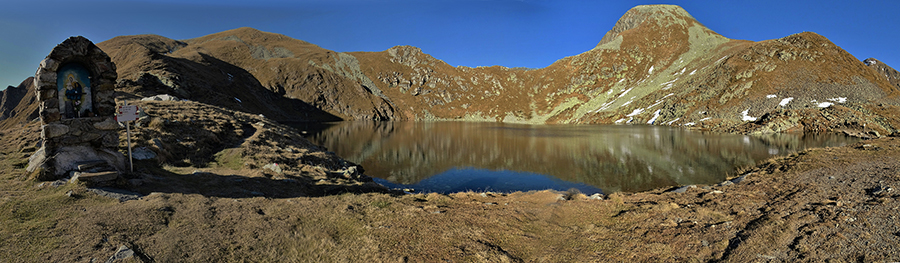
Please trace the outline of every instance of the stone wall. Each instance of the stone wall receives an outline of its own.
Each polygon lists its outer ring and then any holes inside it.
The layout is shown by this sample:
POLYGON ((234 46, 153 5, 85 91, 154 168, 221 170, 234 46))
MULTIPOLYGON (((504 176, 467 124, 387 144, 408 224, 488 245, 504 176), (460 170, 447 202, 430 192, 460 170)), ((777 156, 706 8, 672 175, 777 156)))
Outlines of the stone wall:
POLYGON ((80 36, 69 38, 55 47, 41 63, 35 74, 34 83, 36 95, 39 102, 39 114, 42 125, 41 139, 44 145, 30 159, 28 171, 33 172, 41 168, 38 178, 45 180, 57 179, 76 169, 79 163, 101 160, 121 171, 124 166, 124 156, 117 151, 119 143, 118 133, 119 125, 114 119, 115 107, 114 93, 117 76, 115 65, 111 61, 108 55, 86 38, 80 36), (61 94, 58 73, 62 66, 76 64, 88 72, 89 87, 84 87, 87 105, 84 116, 68 116, 60 111, 61 99, 70 94, 61 94))

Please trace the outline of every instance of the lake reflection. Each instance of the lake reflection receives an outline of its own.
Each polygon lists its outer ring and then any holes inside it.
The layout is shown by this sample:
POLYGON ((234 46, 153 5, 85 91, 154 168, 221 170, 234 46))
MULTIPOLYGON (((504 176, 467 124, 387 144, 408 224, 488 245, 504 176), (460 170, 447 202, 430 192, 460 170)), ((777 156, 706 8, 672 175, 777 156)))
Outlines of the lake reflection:
POLYGON ((377 181, 391 187, 413 188, 419 191, 444 193, 471 190, 484 190, 504 192, 549 189, 563 190, 575 187, 588 194, 601 190, 606 193, 622 191, 632 192, 670 186, 692 184, 712 184, 724 181, 726 174, 733 174, 738 167, 754 165, 757 161, 810 147, 840 146, 857 140, 837 135, 808 136, 781 134, 763 137, 695 132, 676 128, 657 126, 562 125, 525 125, 494 123, 441 122, 341 122, 318 127, 296 126, 309 132, 309 139, 347 159, 363 166, 367 175, 383 179, 377 181))

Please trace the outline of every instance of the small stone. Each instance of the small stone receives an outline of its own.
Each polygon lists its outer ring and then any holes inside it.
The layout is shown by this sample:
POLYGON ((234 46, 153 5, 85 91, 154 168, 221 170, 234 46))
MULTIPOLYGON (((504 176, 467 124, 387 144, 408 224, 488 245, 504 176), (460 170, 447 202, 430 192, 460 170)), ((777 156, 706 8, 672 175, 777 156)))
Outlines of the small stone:
POLYGON ((730 181, 725 181, 719 184, 721 186, 726 186, 733 185, 734 183, 730 181))
POLYGON ((591 200, 601 200, 603 199, 603 195, 598 193, 596 193, 592 195, 588 198, 591 200))
POLYGON ((132 150, 132 158, 136 159, 137 160, 146 160, 153 159, 157 157, 157 154, 148 148, 146 147, 139 147, 132 150))
POLYGON ((174 96, 167 94, 159 94, 161 95, 157 95, 149 97, 142 98, 141 101, 179 101, 180 99, 174 96))
POLYGON ((735 178, 731 180, 730 181, 735 184, 739 183, 746 179, 746 177, 750 174, 746 174, 739 177, 735 178))
POLYGON ((282 168, 276 163, 271 163, 266 165, 265 166, 264 164, 263 169, 268 169, 278 174, 282 174, 282 168))
POLYGON ((117 250, 106 262, 107 263, 112 263, 118 260, 124 260, 134 256, 134 251, 124 245, 121 245, 117 250))
POLYGON ((68 191, 67 191, 65 195, 68 197, 74 197, 75 195, 74 191, 70 190, 68 191))
POLYGON ((692 188, 696 188, 696 185, 687 185, 678 188, 670 192, 681 193, 685 193, 688 189, 692 188))

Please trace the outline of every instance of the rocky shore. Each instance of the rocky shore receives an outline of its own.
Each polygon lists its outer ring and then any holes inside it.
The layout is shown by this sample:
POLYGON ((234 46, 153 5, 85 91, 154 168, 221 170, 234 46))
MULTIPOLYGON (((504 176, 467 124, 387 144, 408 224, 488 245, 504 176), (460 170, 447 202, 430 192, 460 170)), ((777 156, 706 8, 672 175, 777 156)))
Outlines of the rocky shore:
POLYGON ((136 161, 135 172, 128 174, 115 186, 128 192, 90 188, 82 183, 35 182, 23 168, 38 139, 33 122, 22 129, 4 130, 0 136, 4 150, 0 158, 0 226, 0 261, 6 262, 128 260, 142 262, 199 261, 326 261, 433 262, 618 261, 844 261, 887 262, 900 260, 900 254, 894 249, 900 242, 900 190, 900 162, 900 140, 890 136, 843 147, 813 149, 763 162, 731 180, 718 184, 589 197, 576 192, 541 191, 505 193, 405 194, 388 190, 368 180, 362 168, 306 141, 298 131, 259 116, 189 101, 147 101, 138 103, 149 116, 136 123, 132 140, 136 147, 152 152, 154 157, 136 161))

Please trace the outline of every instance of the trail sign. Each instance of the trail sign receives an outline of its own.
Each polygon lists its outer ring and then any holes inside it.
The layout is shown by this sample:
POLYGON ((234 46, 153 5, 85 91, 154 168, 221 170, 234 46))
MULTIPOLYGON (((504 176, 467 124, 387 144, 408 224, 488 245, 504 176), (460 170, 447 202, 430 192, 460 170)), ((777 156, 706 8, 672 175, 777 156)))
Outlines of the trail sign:
POLYGON ((121 122, 134 121, 138 119, 138 109, 139 109, 137 105, 124 105, 117 107, 116 116, 116 121, 121 122))
POLYGON ((132 150, 130 136, 130 121, 134 121, 138 119, 138 111, 139 109, 137 105, 127 105, 127 101, 124 101, 124 105, 120 106, 117 106, 116 117, 116 122, 125 122, 126 126, 126 130, 128 146, 129 161, 130 167, 131 172, 133 172, 133 165, 132 150))

